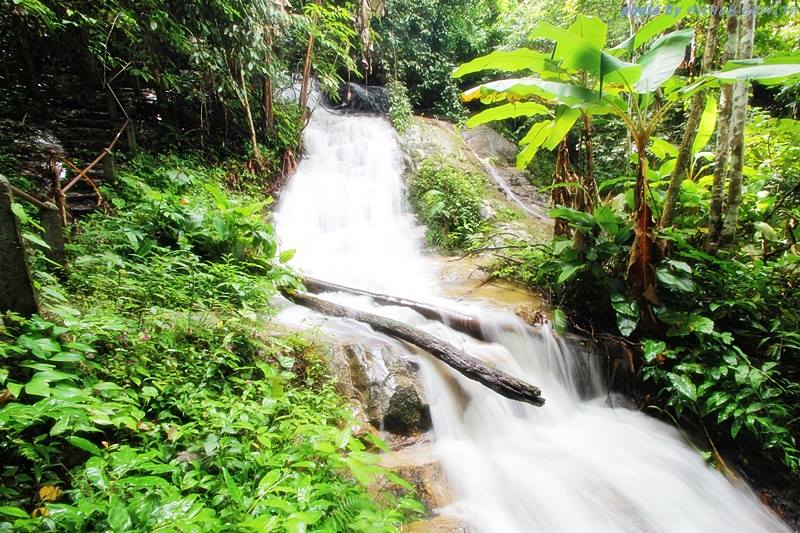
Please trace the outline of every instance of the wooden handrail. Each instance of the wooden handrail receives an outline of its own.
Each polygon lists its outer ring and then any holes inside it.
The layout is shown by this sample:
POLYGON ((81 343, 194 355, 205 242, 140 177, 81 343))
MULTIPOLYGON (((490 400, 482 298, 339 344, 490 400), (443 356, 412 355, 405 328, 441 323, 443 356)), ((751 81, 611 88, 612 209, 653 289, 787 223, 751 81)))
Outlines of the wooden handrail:
POLYGON ((14 186, 9 184, 12 191, 14 195, 19 197, 40 208, 46 209, 51 207, 47 204, 41 201, 29 194, 14 186))
POLYGON ((62 193, 65 193, 82 178, 89 179, 86 174, 103 159, 106 155, 110 154, 112 150, 118 141, 121 135, 129 125, 130 120, 126 118, 126 120, 108 147, 104 148, 100 154, 85 168, 82 170, 78 170, 76 166, 72 164, 64 157, 59 158, 68 164, 79 173, 78 175, 70 181, 67 185, 62 188, 62 193))

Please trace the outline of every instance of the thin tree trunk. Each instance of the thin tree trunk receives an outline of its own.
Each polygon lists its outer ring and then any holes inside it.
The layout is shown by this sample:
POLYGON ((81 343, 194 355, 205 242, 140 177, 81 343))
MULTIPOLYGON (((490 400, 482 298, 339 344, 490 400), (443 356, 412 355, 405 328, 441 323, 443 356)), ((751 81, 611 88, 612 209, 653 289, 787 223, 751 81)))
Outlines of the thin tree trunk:
POLYGON ((260 170, 264 170, 264 162, 258 144, 257 135, 250 107, 246 81, 245 78, 243 68, 239 65, 239 79, 241 91, 241 99, 248 124, 254 156, 258 165, 260 170))
MULTIPOLYGON (((311 81, 311 66, 312 54, 315 41, 314 29, 313 28, 318 22, 316 12, 312 20, 312 30, 309 35, 305 56, 301 89, 299 97, 299 104, 301 111, 301 125, 305 123, 307 116, 307 105, 311 81)), ((315 3, 319 4, 319 0, 315 0, 315 3)))
MULTIPOLYGON (((692 155, 691 151, 702 114, 705 103, 705 96, 702 92, 698 92, 692 97, 691 110, 686 122, 683 137, 676 160, 675 166, 671 174, 669 186, 665 197, 660 224, 662 228, 671 226, 682 182, 689 165, 692 155)), ((710 69, 716 50, 717 34, 720 18, 720 12, 721 0, 715 0, 711 7, 712 13, 706 35, 706 39, 700 72, 702 74, 710 69)))
MULTIPOLYGON (((735 237, 739 209, 741 202, 743 174, 745 131, 749 90, 749 86, 744 82, 739 82, 734 85, 733 92, 733 104, 731 124, 732 137, 731 142, 731 161, 729 175, 725 217, 722 229, 722 241, 731 243, 735 237)), ((739 49, 738 59, 748 59, 752 57, 754 42, 755 25, 757 2, 753 0, 744 0, 743 5, 743 27, 739 49)))
POLYGON ((381 305, 403 306, 412 309, 426 318, 439 321, 458 331, 484 341, 491 342, 490 338, 485 335, 480 321, 475 317, 455 311, 446 310, 426 303, 368 291, 351 287, 344 286, 308 277, 304 277, 301 282, 310 293, 337 292, 344 292, 356 295, 367 296, 375 302, 381 305))
POLYGON ((274 133, 275 127, 273 107, 272 85, 271 80, 268 76, 264 76, 262 84, 262 105, 263 125, 266 132, 270 134, 274 133))
POLYGON ((541 396, 540 389, 502 371, 484 364, 481 360, 466 353, 432 335, 393 319, 343 306, 305 293, 284 291, 284 295, 295 303, 328 315, 351 319, 368 324, 375 330, 417 346, 466 377, 479 383, 507 398, 539 406, 544 405, 545 401, 541 396))
MULTIPOLYGON (((712 249, 718 245, 722 228, 723 195, 728 170, 731 142, 731 121, 733 86, 729 84, 724 84, 721 90, 717 125, 717 137, 714 172, 709 213, 709 223, 707 241, 707 248, 712 249)), ((727 23, 727 35, 724 58, 725 61, 735 59, 736 55, 738 39, 738 13, 740 4, 737 0, 730 3, 730 13, 727 23)))

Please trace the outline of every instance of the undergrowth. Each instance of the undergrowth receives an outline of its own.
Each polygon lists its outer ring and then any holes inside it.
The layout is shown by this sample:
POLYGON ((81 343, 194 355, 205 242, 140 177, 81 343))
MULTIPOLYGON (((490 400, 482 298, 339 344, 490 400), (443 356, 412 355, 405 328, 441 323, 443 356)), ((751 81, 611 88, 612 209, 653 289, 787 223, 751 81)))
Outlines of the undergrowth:
POLYGON ((432 158, 424 160, 410 184, 410 200, 422 222, 427 226, 427 236, 429 243, 447 250, 469 248, 473 240, 477 238, 484 226, 484 220, 481 214, 482 203, 484 196, 484 184, 480 176, 459 169, 439 159, 432 158))
POLYGON ((45 313, 28 319, 7 315, 0 340, 0 530, 31 531, 392 531, 422 508, 414 499, 367 492, 376 476, 387 477, 410 491, 408 483, 381 469, 370 450, 384 446, 379 440, 358 434, 356 422, 327 378, 319 349, 297 335, 274 335, 268 331, 269 301, 279 287, 298 283, 283 263, 291 254, 278 255, 271 226, 265 220, 264 203, 224 189, 225 172, 174 158, 140 158, 122 172, 116 188, 106 192, 118 210, 111 216, 95 215, 81 222, 70 248, 71 261, 67 271, 54 273, 38 252, 31 259, 45 313))

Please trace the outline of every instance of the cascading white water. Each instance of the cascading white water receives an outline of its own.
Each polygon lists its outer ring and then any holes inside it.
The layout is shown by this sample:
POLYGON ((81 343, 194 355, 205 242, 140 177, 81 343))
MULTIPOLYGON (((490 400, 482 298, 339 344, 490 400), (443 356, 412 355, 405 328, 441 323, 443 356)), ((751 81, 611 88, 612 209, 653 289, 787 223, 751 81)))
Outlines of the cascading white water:
MULTIPOLYGON (((752 532, 789 530, 745 487, 736 487, 705 463, 672 427, 626 407, 611 407, 595 364, 548 332, 534 336, 517 318, 474 302, 453 302, 441 297, 434 263, 421 254, 420 229, 405 207, 400 150, 392 127, 382 118, 336 115, 318 108, 305 132, 306 155, 285 190, 276 216, 277 231, 284 247, 297 249, 293 266, 320 279, 430 302, 480 316, 493 343, 480 342, 405 308, 375 305, 365 298, 330 293, 326 297, 404 321, 435 335, 494 365, 540 387, 547 402, 541 409, 507 400, 430 359, 421 360, 431 409, 437 452, 459 500, 444 511, 469 523, 478 531, 505 533, 611 531, 642 532, 752 532)), ((362 326, 353 330, 367 341, 377 336, 362 326)))

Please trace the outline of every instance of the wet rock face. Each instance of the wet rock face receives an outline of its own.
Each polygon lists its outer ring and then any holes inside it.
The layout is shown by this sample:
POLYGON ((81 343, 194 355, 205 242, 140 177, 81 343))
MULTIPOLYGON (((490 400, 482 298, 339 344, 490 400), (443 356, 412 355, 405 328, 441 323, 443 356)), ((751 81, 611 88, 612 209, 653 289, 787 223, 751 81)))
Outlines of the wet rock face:
POLYGON ((506 165, 513 165, 515 161, 517 153, 519 149, 516 145, 488 126, 484 125, 480 125, 472 128, 465 128, 462 132, 462 136, 469 147, 475 152, 478 157, 495 159, 499 164, 506 165))
POLYGON ((338 385, 340 393, 350 399, 355 405, 357 412, 363 413, 363 418, 376 428, 400 435, 409 435, 421 433, 431 428, 431 422, 429 405, 421 383, 418 366, 410 359, 410 354, 399 351, 392 345, 375 345, 341 344, 333 347, 329 365, 330 369, 338 385))
POLYGON ((406 434, 428 430, 431 426, 429 406, 422 400, 414 383, 409 382, 397 386, 389 399, 383 419, 384 429, 393 433, 406 434))
POLYGON ((352 83, 347 83, 342 92, 342 108, 351 111, 366 113, 388 113, 389 109, 389 103, 388 90, 382 86, 371 86, 352 83))

